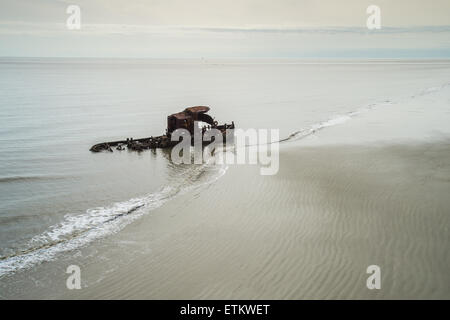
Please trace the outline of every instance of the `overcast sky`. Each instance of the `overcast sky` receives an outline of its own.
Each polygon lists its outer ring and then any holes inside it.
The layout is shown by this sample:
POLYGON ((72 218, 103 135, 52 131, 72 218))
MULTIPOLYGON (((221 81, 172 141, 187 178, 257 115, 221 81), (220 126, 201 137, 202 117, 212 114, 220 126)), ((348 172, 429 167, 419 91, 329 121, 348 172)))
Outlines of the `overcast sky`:
POLYGON ((0 0, 0 56, 121 57, 187 58, 282 57, 293 58, 336 57, 396 57, 450 57, 450 0, 226 0, 0 0), (367 16, 366 8, 373 3, 381 8, 381 30, 367 30, 366 25, 367 16), (73 3, 81 8, 81 30, 68 30, 66 26, 67 15, 66 8, 73 3))

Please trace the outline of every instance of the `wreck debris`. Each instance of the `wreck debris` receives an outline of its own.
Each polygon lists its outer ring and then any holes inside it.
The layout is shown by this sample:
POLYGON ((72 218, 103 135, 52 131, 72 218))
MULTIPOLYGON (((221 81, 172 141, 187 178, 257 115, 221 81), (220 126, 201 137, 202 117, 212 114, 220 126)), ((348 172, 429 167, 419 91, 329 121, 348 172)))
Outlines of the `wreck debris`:
MULTIPOLYGON (((160 148, 168 148, 172 147, 178 143, 177 141, 171 141, 171 134, 178 129, 186 129, 193 135, 194 133, 196 122, 203 122, 208 125, 202 127, 202 134, 212 129, 218 129, 226 140, 226 131, 235 128, 234 123, 221 125, 206 113, 211 109, 206 106, 197 106, 187 108, 184 111, 167 116, 167 126, 166 133, 163 135, 155 137, 143 138, 138 139, 128 138, 124 140, 100 143, 95 145, 90 148, 90 151, 95 152, 108 151, 113 152, 112 147, 116 147, 116 150, 120 151, 125 149, 124 146, 129 150, 140 152, 144 150, 160 148)), ((203 142, 207 144, 211 142, 203 142)))

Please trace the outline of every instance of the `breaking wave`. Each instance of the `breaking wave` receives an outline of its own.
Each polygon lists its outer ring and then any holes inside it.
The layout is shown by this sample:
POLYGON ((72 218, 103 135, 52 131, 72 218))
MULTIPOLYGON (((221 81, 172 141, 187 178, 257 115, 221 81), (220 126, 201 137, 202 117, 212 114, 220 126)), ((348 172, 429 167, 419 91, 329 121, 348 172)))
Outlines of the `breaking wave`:
MULTIPOLYGON (((337 115, 325 121, 311 125, 310 127, 296 131, 292 133, 287 137, 278 141, 279 142, 283 142, 299 140, 304 138, 328 127, 342 124, 361 114, 376 108, 389 105, 396 103, 390 100, 386 100, 381 102, 370 104, 353 111, 343 114, 337 115)), ((445 84, 438 86, 428 88, 421 91, 404 99, 412 99, 423 96, 435 93, 441 90, 450 85, 450 83, 445 83, 445 84)))
MULTIPOLYGON (((70 214, 66 215, 63 221, 48 228, 46 232, 32 238, 25 247, 27 248, 10 255, 0 257, 0 277, 22 269, 26 269, 38 264, 55 259, 58 254, 79 248, 99 238, 118 232, 127 225, 179 195, 212 183, 224 175, 228 167, 207 163, 202 165, 191 165, 177 182, 163 187, 158 191, 144 196, 113 204, 109 206, 89 209, 84 213, 76 215, 70 214)), ((277 142, 285 142, 299 140, 326 128, 342 124, 363 113, 375 108, 396 103, 389 100, 371 104, 345 114, 337 115, 322 122, 314 124, 307 128, 296 131, 277 142)), ((407 98, 412 99, 437 92, 450 84, 450 82, 440 86, 428 88, 407 98)), ((26 179, 41 179, 41 177, 4 177, 0 182, 8 182, 26 179)))
POLYGON ((144 196, 113 204, 109 206, 92 208, 81 214, 67 214, 61 222, 48 228, 45 232, 36 236, 29 240, 25 248, 13 254, 0 257, 0 277, 23 269, 27 269, 38 264, 55 259, 58 254, 79 248, 97 239, 117 232, 132 222, 162 205, 177 196, 212 183, 225 174, 227 167, 205 163, 207 164, 189 166, 183 173, 183 177, 174 183, 163 187, 158 191, 144 196))
MULTIPOLYGON (((302 139, 319 131, 329 127, 342 124, 350 120, 354 117, 366 111, 371 109, 380 104, 373 104, 364 108, 341 115, 337 115, 325 121, 312 125, 308 128, 303 129, 296 131, 292 133, 287 137, 278 141, 281 142, 292 141, 302 139)), ((391 103, 390 101, 386 101, 382 104, 386 105, 391 103)))

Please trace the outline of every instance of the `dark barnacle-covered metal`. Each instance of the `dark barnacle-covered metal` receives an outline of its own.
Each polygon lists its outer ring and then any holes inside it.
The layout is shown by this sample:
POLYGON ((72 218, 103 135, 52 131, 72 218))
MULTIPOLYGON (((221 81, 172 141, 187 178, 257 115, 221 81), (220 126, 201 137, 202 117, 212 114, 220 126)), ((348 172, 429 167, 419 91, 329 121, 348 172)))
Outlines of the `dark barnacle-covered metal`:
POLYGON ((193 137, 195 126, 195 122, 203 122, 208 124, 208 127, 203 128, 202 133, 212 129, 216 129, 222 132, 222 134, 225 140, 227 139, 226 131, 235 128, 234 123, 220 125, 210 116, 206 113, 211 109, 206 106, 196 106, 187 108, 184 111, 167 116, 167 126, 166 133, 160 136, 136 139, 130 138, 126 138, 126 140, 99 143, 91 147, 90 151, 94 152, 107 151, 113 152, 112 147, 116 147, 116 150, 124 150, 124 146, 126 146, 128 150, 138 151, 138 152, 149 149, 164 148, 168 148, 172 147, 178 143, 177 141, 171 141, 171 134, 178 129, 187 129, 193 137))

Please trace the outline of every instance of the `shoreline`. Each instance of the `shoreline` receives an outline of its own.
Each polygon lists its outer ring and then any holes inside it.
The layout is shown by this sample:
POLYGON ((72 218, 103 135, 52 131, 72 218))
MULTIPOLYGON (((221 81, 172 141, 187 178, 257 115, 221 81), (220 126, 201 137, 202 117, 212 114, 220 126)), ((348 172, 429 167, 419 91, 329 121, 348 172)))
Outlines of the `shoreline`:
MULTIPOLYGON (((267 178, 259 175, 253 168, 235 167, 215 185, 197 197, 187 194, 158 209, 154 213, 119 236, 123 240, 136 233, 134 240, 144 246, 148 238, 145 229, 153 234, 152 256, 145 255, 104 280, 105 284, 79 291, 82 298, 218 299, 345 299, 450 298, 450 292, 445 284, 450 280, 447 270, 450 265, 450 257, 445 240, 448 234, 449 217, 444 209, 450 206, 445 187, 450 187, 450 167, 443 159, 450 157, 450 143, 418 146, 397 146, 366 148, 353 147, 317 148, 284 151, 281 156, 282 165, 279 175, 267 178), (383 290, 379 292, 367 290, 365 269, 372 264, 379 264, 383 271, 383 290), (431 179, 427 180, 437 163, 440 169, 433 173, 437 176, 447 173, 447 179, 437 183, 431 179), (257 188, 258 192, 247 192, 235 187, 245 182, 257 188), (430 167, 424 166, 424 158, 419 157, 425 150, 430 167), (329 161, 330 151, 335 158, 329 161), (121 289, 126 282, 128 290, 121 289)), ((67 292, 63 298, 73 298, 72 292, 67 292)))
POLYGON ((450 293, 448 289, 450 257, 446 241, 450 216, 445 211, 450 205, 447 194, 450 189, 450 165, 444 161, 450 156, 450 143, 446 142, 410 145, 310 147, 298 148, 282 147, 279 174, 274 176, 259 176, 257 166, 231 166, 226 175, 203 191, 184 194, 147 214, 117 233, 74 252, 72 256, 37 266, 25 280, 19 272, 5 281, 29 282, 26 294, 9 292, 8 297, 32 297, 72 299, 366 299, 449 299, 450 293), (64 286, 64 264, 79 264, 82 271, 82 290, 67 290, 64 286), (367 291, 365 267, 372 264, 380 265, 383 273, 382 290, 367 291), (37 286, 29 279, 40 279, 44 284, 46 278, 62 285, 53 290, 37 286), (254 186, 251 192, 246 185, 254 186))
MULTIPOLYGON (((93 166, 87 165, 95 160, 89 156, 80 168, 96 174, 78 186, 86 186, 77 197, 75 180, 65 181, 67 195, 85 206, 88 200, 95 204, 101 194, 106 203, 153 190, 168 178, 180 190, 186 187, 189 191, 170 199, 163 195, 155 200, 165 202, 161 207, 145 206, 127 216, 132 219, 137 211, 140 217, 124 227, 112 227, 109 234, 69 251, 58 254, 55 259, 1 278, 0 298, 125 299, 382 299, 450 299, 448 270, 450 265, 448 242, 450 174, 448 160, 450 153, 450 135, 448 103, 450 88, 447 78, 432 82, 416 79, 405 81, 403 73, 395 74, 393 82, 383 94, 372 91, 348 98, 354 88, 350 79, 328 97, 322 95, 320 87, 311 86, 321 104, 308 105, 308 98, 296 98, 307 107, 297 110, 295 103, 287 102, 281 110, 298 112, 301 119, 290 117, 281 128, 323 121, 306 136, 281 144, 279 171, 275 176, 260 176, 258 166, 242 165, 232 166, 216 183, 211 183, 201 168, 173 166, 164 154, 145 153, 138 157, 101 155, 93 166), (382 291, 366 289, 367 266, 380 265, 382 276, 382 291), (81 290, 68 290, 66 268, 76 264, 81 270, 81 290), (111 167, 102 174, 106 160, 111 167), (388 100, 392 92, 401 98, 388 100), (334 106, 334 99, 339 99, 341 105, 334 106), (365 105, 361 110, 351 107, 365 105)), ((91 215, 81 230, 104 231, 101 218, 110 218, 123 212, 102 208, 91 215)), ((68 203, 53 196, 51 201, 37 201, 34 208, 58 202, 63 213, 67 213, 68 203)), ((271 117, 262 117, 261 127, 272 122, 271 117)), ((81 238, 69 228, 67 234, 77 241, 81 238)), ((241 97, 241 85, 237 85, 234 98, 241 97)), ((70 221, 69 227, 80 227, 79 220, 70 221)), ((252 123, 252 119, 244 114, 242 122, 252 123)), ((294 87, 279 87, 291 93, 294 87)), ((377 70, 376 75, 384 75, 383 70, 377 70)))

